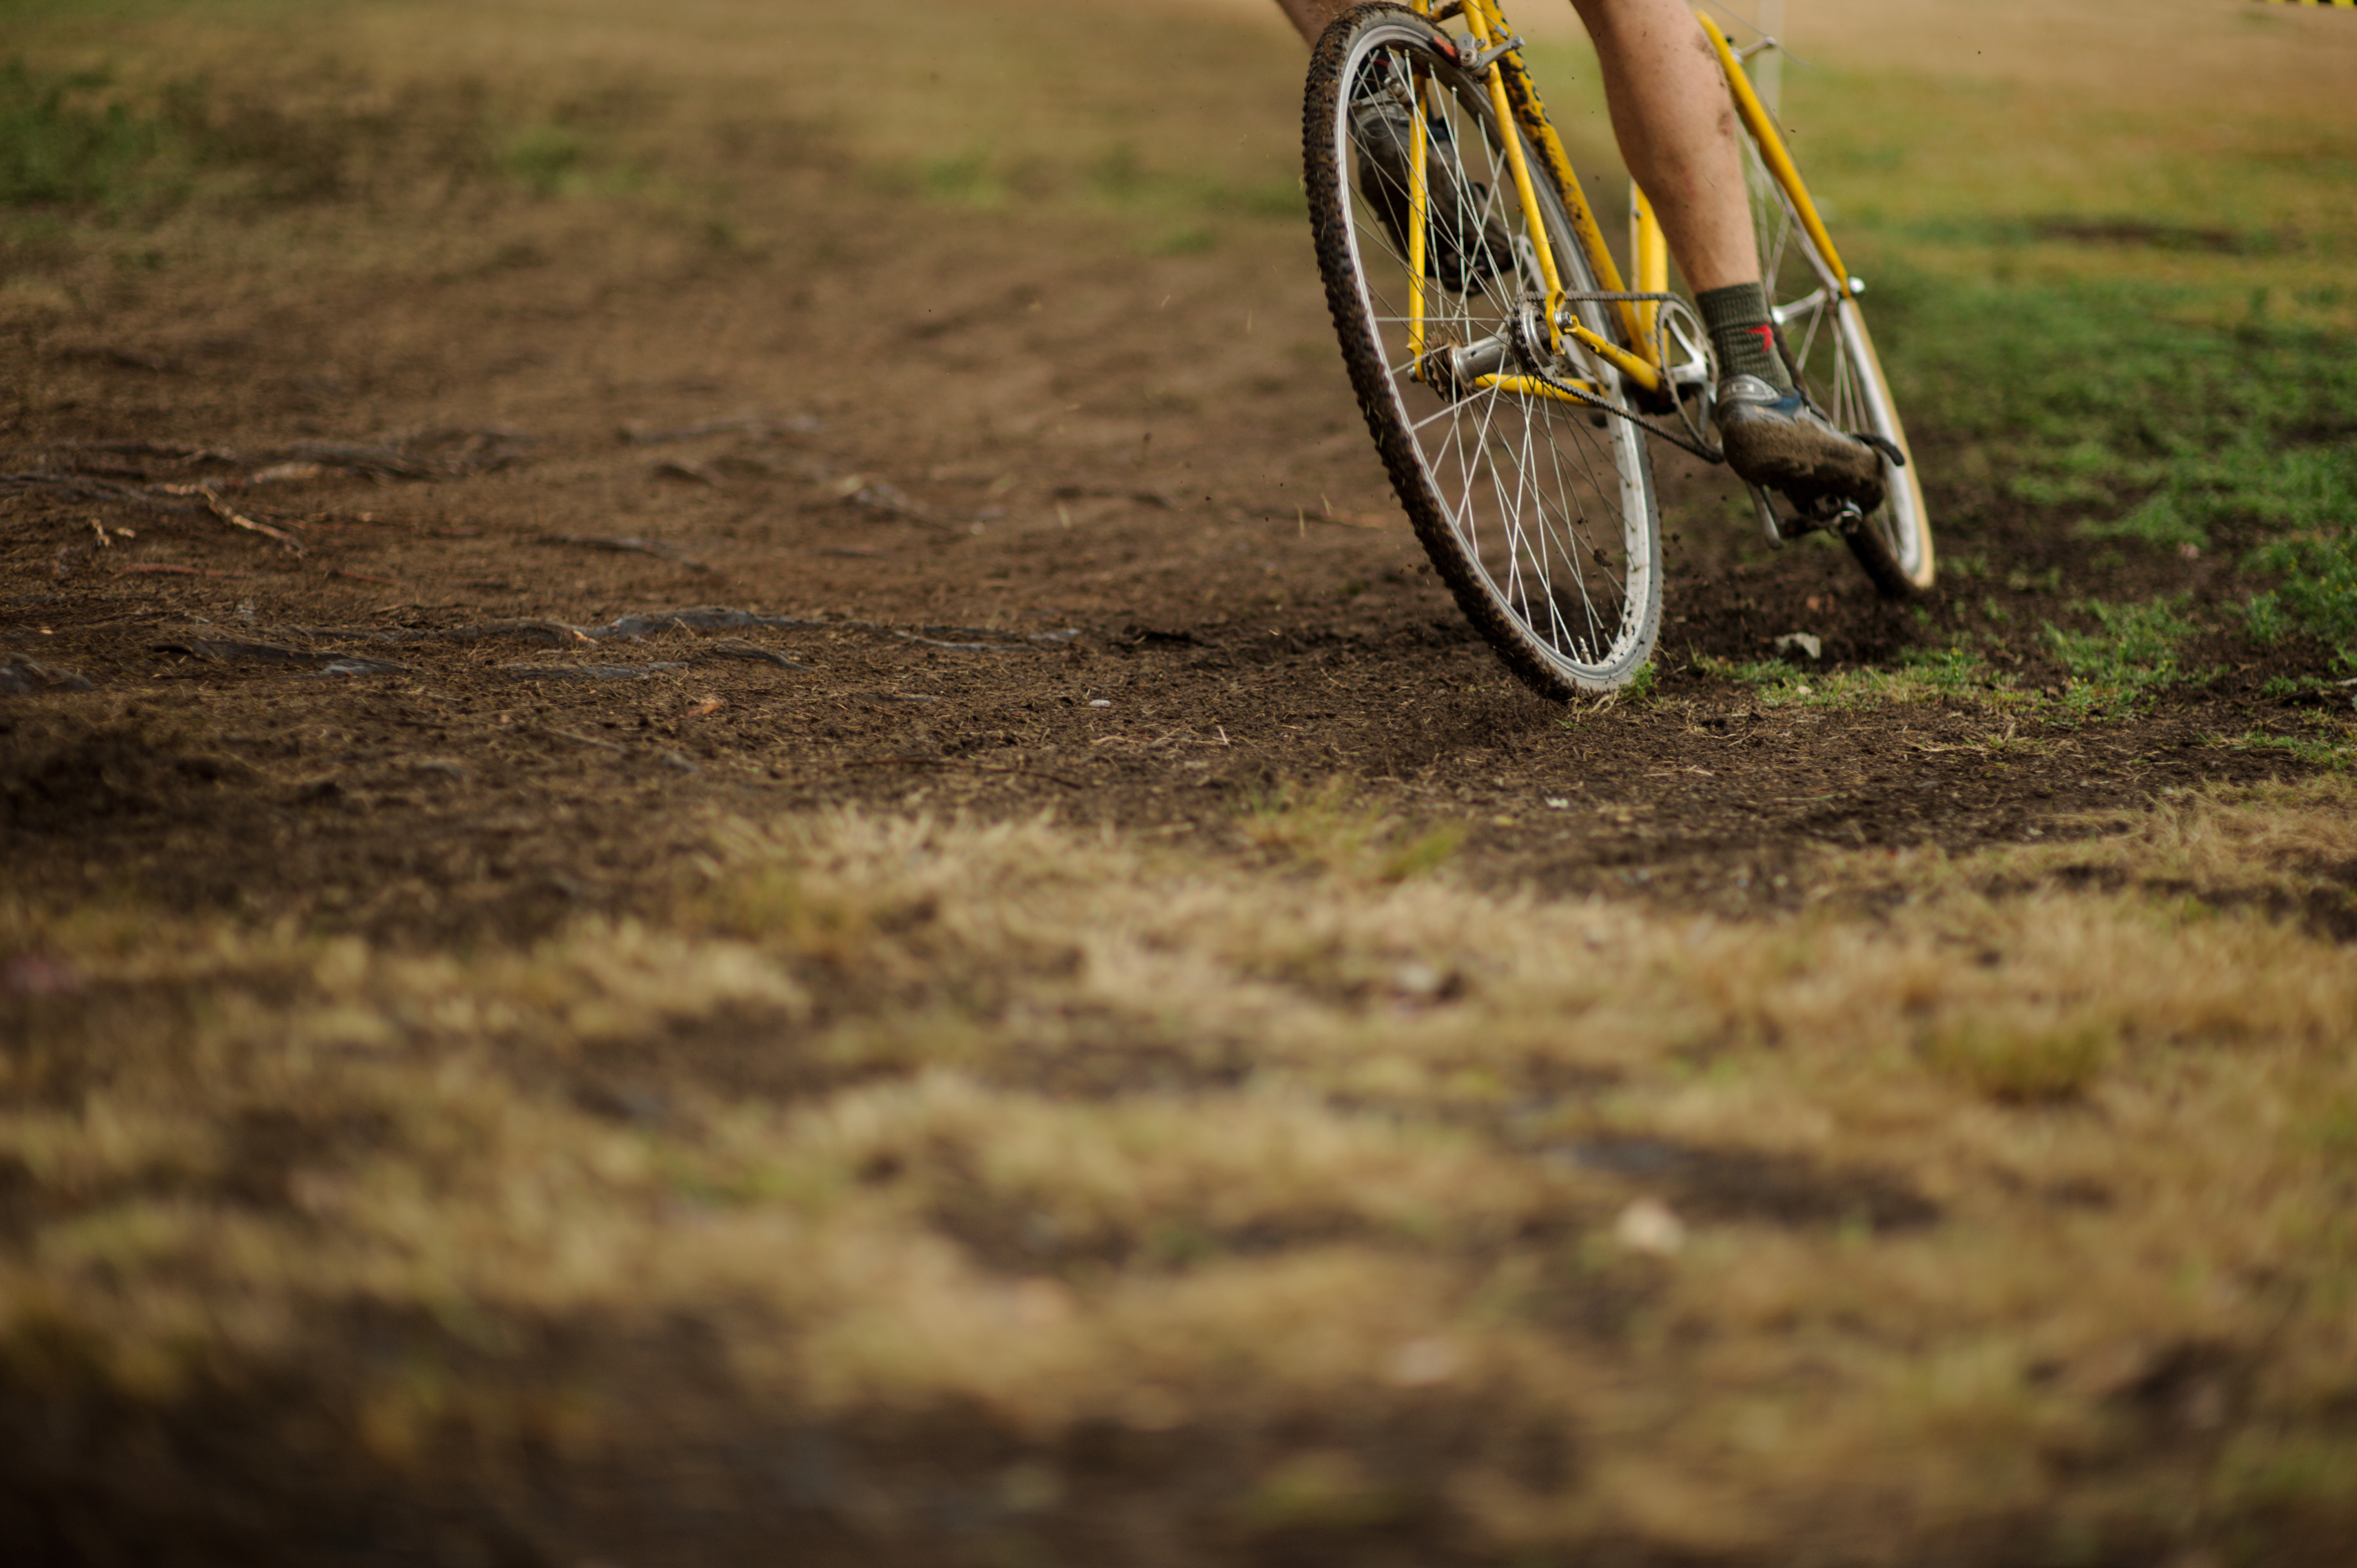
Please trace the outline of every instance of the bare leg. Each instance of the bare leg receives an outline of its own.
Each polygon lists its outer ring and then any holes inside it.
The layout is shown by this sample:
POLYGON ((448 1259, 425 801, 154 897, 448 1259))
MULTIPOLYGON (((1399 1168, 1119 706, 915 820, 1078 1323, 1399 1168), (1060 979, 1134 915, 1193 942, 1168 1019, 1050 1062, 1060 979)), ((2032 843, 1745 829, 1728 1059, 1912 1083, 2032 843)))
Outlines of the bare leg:
MULTIPOLYGON (((1717 54, 1684 0, 1572 0, 1598 51, 1611 121, 1626 165, 1649 199, 1718 352, 1721 378, 1716 413, 1729 464, 1749 481, 1782 489, 1806 509, 1829 495, 1872 511, 1886 492, 1878 453, 1830 427, 1792 387, 1775 344, 1744 182, 1736 113, 1717 54)), ((1313 40, 1352 0, 1278 0, 1304 38, 1313 40)))
POLYGON ((1760 279, 1760 263, 1742 178, 1736 115, 1718 60, 1685 0, 1572 0, 1597 48, 1614 130, 1626 165, 1652 204, 1676 261, 1695 293, 1760 279))
MULTIPOLYGON (((1760 279, 1760 267, 1741 176, 1734 111, 1715 54, 1684 0, 1572 0, 1598 51, 1612 122, 1624 160, 1652 202, 1689 287, 1697 292, 1760 279)), ((1278 0, 1305 39, 1312 41, 1355 0, 1278 0)))

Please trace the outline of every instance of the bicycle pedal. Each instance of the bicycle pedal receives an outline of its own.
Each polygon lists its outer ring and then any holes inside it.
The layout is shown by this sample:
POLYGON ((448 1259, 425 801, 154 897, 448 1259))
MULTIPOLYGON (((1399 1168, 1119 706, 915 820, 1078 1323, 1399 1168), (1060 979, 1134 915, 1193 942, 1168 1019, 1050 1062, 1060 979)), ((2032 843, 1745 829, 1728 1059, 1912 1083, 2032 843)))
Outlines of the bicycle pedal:
POLYGON ((1898 445, 1886 437, 1867 432, 1849 432, 1853 438, 1874 449, 1896 467, 1907 467, 1907 456, 1898 445))
POLYGON ((1772 549, 1817 532, 1833 531, 1846 536, 1866 525, 1865 514, 1854 502, 1821 496, 1807 508, 1780 518, 1769 492, 1760 487, 1749 487, 1763 536, 1772 549))
POLYGON ((1864 526, 1866 519, 1861 510, 1853 502, 1846 500, 1835 502, 1822 500, 1807 510, 1796 513, 1786 521, 1785 537, 1789 539, 1817 532, 1832 532, 1846 536, 1864 526))

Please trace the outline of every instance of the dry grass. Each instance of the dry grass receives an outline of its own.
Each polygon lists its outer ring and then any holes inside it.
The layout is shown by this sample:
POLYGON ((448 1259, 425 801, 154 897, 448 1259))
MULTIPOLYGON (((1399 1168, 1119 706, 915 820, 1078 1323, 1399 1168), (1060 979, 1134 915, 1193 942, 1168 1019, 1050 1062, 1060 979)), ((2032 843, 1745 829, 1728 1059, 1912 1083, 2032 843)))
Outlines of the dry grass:
MULTIPOLYGON (((2357 850, 2347 787, 2326 782, 2249 797, 2189 800, 2115 838, 1980 859, 1827 862, 1824 884, 1903 894, 1889 918, 1726 926, 1607 903, 1564 906, 1424 878, 1182 860, 1059 828, 831 816, 770 826, 715 821, 705 866, 663 919, 578 927, 533 950, 422 956, 123 911, 9 912, 0 945, 55 993, 14 997, 0 1162, 34 1221, 0 1267, 7 1353, 21 1371, 70 1359, 113 1386, 164 1399, 200 1374, 294 1357, 311 1325, 361 1302, 436 1316, 485 1345, 529 1322, 708 1320, 752 1399, 814 1415, 956 1408, 1042 1445, 1086 1423, 1320 1436, 1264 1442, 1250 1520, 1335 1528, 1443 1501, 1495 1547, 1629 1534, 1702 1551, 1809 1538, 1871 1554, 1943 1529, 2030 1516, 2053 1531, 2198 1539, 2224 1522, 2340 1509, 2357 1479, 2341 1411, 2357 1387, 2348 1185, 2357 1114, 2357 960, 2264 910, 2309 905, 2357 850), (1415 1466, 1351 1444, 1349 1411, 1439 1423, 1415 1466), (1532 1468, 1532 1433, 1584 1455, 1532 1468), (2088 890, 2087 865, 2117 868, 2118 891, 2088 890), (1469 1401, 1488 1413, 1469 1434, 1446 1420, 1469 1401)), ((360 1437, 382 1463, 422 1465, 451 1422, 594 1448, 623 1441, 629 1412, 531 1380, 459 1387, 400 1369, 361 1377, 360 1437)))
POLYGON ((1456 853, 1468 834, 1462 824, 1451 822, 1416 832, 1407 830, 1378 804, 1363 799, 1351 780, 1337 777, 1315 788, 1296 784, 1281 785, 1248 803, 1238 822, 1246 842, 1275 860, 1295 862, 1359 880, 1395 884, 1441 866, 1456 853))

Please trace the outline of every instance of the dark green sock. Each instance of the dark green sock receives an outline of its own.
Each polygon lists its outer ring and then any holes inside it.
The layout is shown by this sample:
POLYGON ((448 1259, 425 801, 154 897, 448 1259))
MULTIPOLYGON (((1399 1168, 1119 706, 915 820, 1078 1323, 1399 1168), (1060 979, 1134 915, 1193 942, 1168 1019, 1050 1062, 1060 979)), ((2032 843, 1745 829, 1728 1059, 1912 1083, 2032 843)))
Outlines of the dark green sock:
POLYGON ((1749 373, 1769 382, 1781 392, 1790 392, 1793 387, 1784 363, 1773 346, 1773 331, 1763 286, 1756 282, 1729 285, 1698 294, 1695 299, 1719 359, 1723 376, 1749 373))

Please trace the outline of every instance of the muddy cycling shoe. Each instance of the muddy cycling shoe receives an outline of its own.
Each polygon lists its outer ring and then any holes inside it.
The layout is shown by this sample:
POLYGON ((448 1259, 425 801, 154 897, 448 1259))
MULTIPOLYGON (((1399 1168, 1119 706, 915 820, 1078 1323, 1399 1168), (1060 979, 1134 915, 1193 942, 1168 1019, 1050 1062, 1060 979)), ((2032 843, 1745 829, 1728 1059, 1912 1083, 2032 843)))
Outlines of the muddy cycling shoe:
MULTIPOLYGON (((1489 202, 1488 187, 1469 179, 1444 153, 1448 144, 1437 131, 1427 131, 1425 153, 1426 199, 1426 267, 1428 274, 1452 292, 1466 294, 1512 270, 1512 244, 1495 216, 1483 216, 1489 202)), ((1404 264, 1409 253, 1408 235, 1412 220, 1410 174, 1415 146, 1415 121, 1405 107, 1381 101, 1362 103, 1353 111, 1353 140, 1358 149, 1360 189, 1379 216, 1404 264)))
POLYGON ((1781 392, 1759 376, 1739 373, 1719 383, 1715 417, 1728 466, 1751 485, 1781 490, 1806 510, 1827 499, 1852 502, 1863 513, 1874 512, 1885 499, 1884 456, 1876 446, 1834 428, 1798 392, 1781 392))

